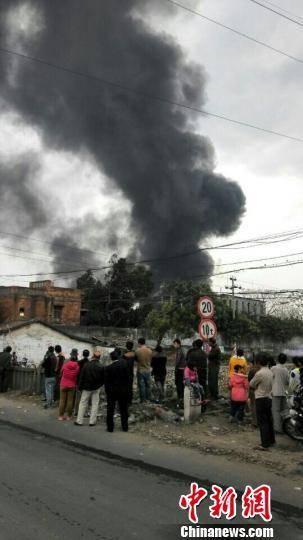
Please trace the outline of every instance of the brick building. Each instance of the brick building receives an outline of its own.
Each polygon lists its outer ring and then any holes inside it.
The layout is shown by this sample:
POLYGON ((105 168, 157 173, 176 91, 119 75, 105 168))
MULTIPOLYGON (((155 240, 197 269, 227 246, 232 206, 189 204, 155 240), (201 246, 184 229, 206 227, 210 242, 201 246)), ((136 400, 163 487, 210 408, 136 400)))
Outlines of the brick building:
POLYGON ((76 325, 80 324, 81 300, 81 291, 76 289, 55 287, 52 281, 47 280, 45 281, 31 282, 28 287, 11 286, 7 287, 3 286, 0 287, 0 320, 3 322, 13 322, 23 320, 38 319, 50 323, 57 324, 76 325))

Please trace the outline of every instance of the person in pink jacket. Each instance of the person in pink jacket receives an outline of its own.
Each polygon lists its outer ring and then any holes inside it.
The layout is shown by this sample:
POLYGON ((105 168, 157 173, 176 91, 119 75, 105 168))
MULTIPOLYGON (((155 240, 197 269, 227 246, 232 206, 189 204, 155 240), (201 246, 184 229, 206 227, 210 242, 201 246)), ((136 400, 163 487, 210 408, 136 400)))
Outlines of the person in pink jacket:
POLYGON ((79 375, 80 368, 77 361, 77 354, 72 352, 70 358, 62 367, 61 372, 60 391, 59 414, 58 420, 62 421, 65 420, 65 410, 67 413, 66 419, 71 420, 72 416, 74 401, 75 391, 77 383, 78 373, 79 375))
POLYGON ((249 383, 246 375, 242 372, 242 368, 239 364, 234 367, 234 372, 231 376, 229 382, 230 393, 231 401, 231 422, 242 422, 244 418, 244 412, 246 403, 248 399, 249 383))
POLYGON ((193 361, 192 360, 188 360, 186 366, 184 370, 184 385, 191 387, 193 392, 193 396, 202 404, 202 403, 204 396, 204 390, 203 388, 199 383, 198 375, 197 370, 193 361))

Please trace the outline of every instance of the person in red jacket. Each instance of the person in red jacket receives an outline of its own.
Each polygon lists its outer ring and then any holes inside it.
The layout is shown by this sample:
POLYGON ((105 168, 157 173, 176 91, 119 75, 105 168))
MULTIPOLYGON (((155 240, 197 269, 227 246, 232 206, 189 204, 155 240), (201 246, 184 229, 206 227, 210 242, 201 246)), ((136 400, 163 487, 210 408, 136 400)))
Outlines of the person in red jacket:
POLYGON ((231 401, 231 422, 242 422, 244 417, 244 412, 246 403, 248 399, 249 383, 246 375, 244 374, 240 365, 236 365, 234 368, 234 372, 231 376, 229 382, 230 393, 231 401))
POLYGON ((72 352, 70 358, 62 367, 61 371, 60 392, 59 415, 58 420, 62 421, 65 420, 65 410, 67 413, 66 419, 71 420, 72 416, 74 401, 75 391, 77 383, 78 373, 79 375, 80 368, 77 361, 77 355, 72 352))

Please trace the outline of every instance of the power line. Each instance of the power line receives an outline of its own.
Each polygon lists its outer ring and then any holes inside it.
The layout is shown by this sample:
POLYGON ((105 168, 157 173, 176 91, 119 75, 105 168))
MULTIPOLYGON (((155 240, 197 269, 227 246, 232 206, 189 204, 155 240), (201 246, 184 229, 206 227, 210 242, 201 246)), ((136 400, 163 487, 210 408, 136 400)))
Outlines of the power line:
MULTIPOLYGON (((256 246, 278 243, 300 238, 303 234, 303 229, 294 229, 296 230, 284 231, 277 233, 271 233, 259 237, 255 237, 251 239, 213 246, 204 247, 170 256, 146 259, 126 263, 129 265, 142 264, 161 262, 185 257, 205 251, 225 249, 243 249, 247 247, 258 247, 256 246)), ((13 236, 28 240, 31 240, 39 242, 43 244, 52 244, 52 242, 41 240, 11 233, 0 232, 0 234, 13 236)), ((103 270, 111 268, 112 264, 100 267, 94 268, 94 270, 103 270)), ((21 251, 25 251, 17 248, 9 247, 6 249, 11 249, 21 251)), ((82 251, 92 251, 85 248, 82 251)), ((79 269, 79 271, 85 271, 88 269, 79 269)), ((81 251, 83 248, 74 248, 81 251)), ((73 247, 68 245, 69 249, 73 249, 73 247)), ((102 253, 100 252, 92 252, 93 253, 102 253)), ((43 262, 51 262, 46 260, 43 262)), ((27 274, 31 276, 35 274, 27 274)), ((247 262, 254 262, 253 260, 247 262)))
POLYGON ((265 5, 257 0, 247 0, 271 12, 293 23, 301 27, 303 27, 303 24, 296 20, 291 18, 284 14, 279 12, 272 8, 265 5))
MULTIPOLYGON (((259 243, 256 245, 269 245, 275 243, 287 241, 299 238, 303 235, 303 229, 295 229, 297 230, 283 231, 283 232, 267 234, 260 237, 256 237, 251 239, 213 246, 199 248, 195 250, 166 257, 145 259, 135 261, 125 262, 129 266, 140 264, 144 264, 167 261, 185 257, 205 251, 215 250, 233 246, 246 246, 250 243, 259 243)), ((0 275, 0 277, 29 277, 38 276, 74 274, 89 271, 87 270, 98 271, 112 268, 112 264, 103 266, 65 270, 54 272, 35 273, 27 274, 6 274, 0 275)), ((230 271, 217 274, 212 275, 222 275, 230 271)), ((18 257, 24 258, 25 257, 15 255, 18 257)))
MULTIPOLYGON (((107 86, 121 90, 156 102, 163 103, 194 112, 225 121, 226 122, 245 127, 298 142, 303 142, 303 138, 292 136, 284 133, 269 129, 244 121, 239 120, 203 109, 156 95, 150 94, 122 84, 102 78, 98 76, 76 70, 35 57, 14 51, 4 48, 0 48, 0 52, 12 55, 20 58, 38 63, 76 76, 93 80, 107 86)), ((303 59, 299 61, 303 64, 303 59)), ((174 0, 166 0, 172 2, 174 0)))
MULTIPOLYGON (((53 241, 42 240, 35 238, 9 232, 0 231, 0 235, 16 237, 17 238, 24 239, 43 244, 53 245, 53 241)), ((105 255, 105 252, 95 251, 85 248, 80 248, 76 246, 73 246, 69 245, 69 250, 72 250, 85 252, 89 252, 94 254, 105 255)))
POLYGON ((268 0, 264 0, 266 4, 268 4, 279 9, 281 11, 290 15, 291 15, 296 18, 299 19, 303 20, 303 17, 283 8, 283 7, 272 2, 268 0))
POLYGON ((295 56, 280 49, 274 47, 256 38, 227 25, 221 22, 202 14, 202 13, 188 7, 174 0, 164 0, 176 6, 207 21, 212 23, 233 33, 239 36, 257 44, 266 48, 276 53, 302 64, 303 63, 303 59, 295 56))

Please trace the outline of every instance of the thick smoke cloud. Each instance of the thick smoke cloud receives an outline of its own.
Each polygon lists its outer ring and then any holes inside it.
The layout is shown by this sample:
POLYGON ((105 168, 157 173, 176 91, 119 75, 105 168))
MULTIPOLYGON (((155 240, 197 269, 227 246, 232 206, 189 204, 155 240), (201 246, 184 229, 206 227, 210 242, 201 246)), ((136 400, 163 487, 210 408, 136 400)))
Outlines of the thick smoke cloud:
MULTIPOLYGON (((135 250, 144 258, 163 257, 197 248, 200 241, 211 235, 226 235, 236 230, 244 210, 245 198, 239 186, 214 172, 214 152, 211 142, 193 131, 195 117, 172 105, 160 103, 83 77, 79 77, 39 64, 0 54, 1 94, 9 106, 15 108, 27 121, 41 130, 45 143, 54 149, 71 151, 76 154, 87 150, 107 176, 125 195, 132 203, 132 226, 135 233, 135 250)), ((157 35, 134 14, 137 7, 142 7, 142 0, 89 0, 53 0, 22 2, 11 0, 0 0, 0 46, 12 46, 12 32, 8 31, 8 14, 11 21, 15 9, 27 9, 33 16, 26 33, 15 39, 15 48, 33 56, 134 88, 140 92, 200 106, 204 105, 206 77, 203 68, 187 62, 180 47, 165 35, 157 35)), ((156 265, 155 269, 164 277, 184 277, 192 274, 193 267, 208 275, 212 269, 212 261, 204 252, 193 257, 156 265)), ((69 242, 67 237, 63 243, 54 240, 54 250, 60 258, 64 257, 64 247, 69 242)), ((111 230, 116 230, 114 216, 111 230)))
POLYGON ((40 198, 37 190, 33 189, 33 181, 40 172, 40 167, 39 158, 34 154, 24 156, 20 156, 14 163, 0 163, 0 224, 2 229, 16 232, 21 230, 24 233, 30 233, 44 228, 48 222, 47 214, 44 209, 43 202, 40 198))

